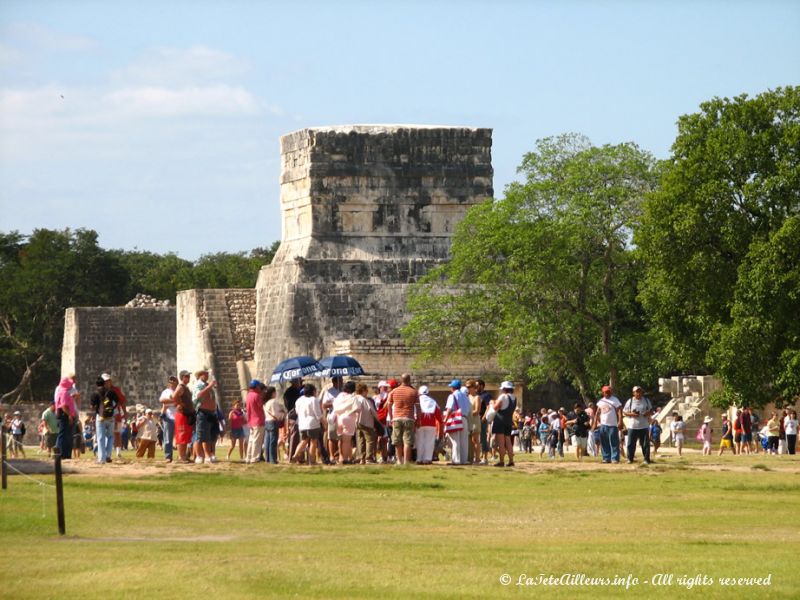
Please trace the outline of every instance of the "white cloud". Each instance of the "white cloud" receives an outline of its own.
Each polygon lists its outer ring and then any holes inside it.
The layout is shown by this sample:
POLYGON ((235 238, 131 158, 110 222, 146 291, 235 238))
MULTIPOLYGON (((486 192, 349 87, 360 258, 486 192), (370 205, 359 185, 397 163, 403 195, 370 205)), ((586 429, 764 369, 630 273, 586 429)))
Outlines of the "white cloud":
POLYGON ((15 23, 3 28, 3 35, 16 40, 23 44, 51 50, 72 51, 85 51, 94 49, 99 46, 96 41, 89 37, 61 32, 38 23, 15 23))
POLYGON ((174 48, 160 47, 150 49, 138 60, 123 68, 112 73, 112 82, 123 85, 184 86, 202 83, 226 81, 237 78, 249 70, 248 65, 231 54, 201 45, 196 45, 188 48, 174 48))
POLYGON ((217 117, 255 115, 260 112, 258 102, 252 94, 243 88, 224 85, 173 89, 162 87, 147 87, 127 88, 111 92, 103 98, 103 104, 113 111, 121 115, 147 117, 219 116, 217 117))

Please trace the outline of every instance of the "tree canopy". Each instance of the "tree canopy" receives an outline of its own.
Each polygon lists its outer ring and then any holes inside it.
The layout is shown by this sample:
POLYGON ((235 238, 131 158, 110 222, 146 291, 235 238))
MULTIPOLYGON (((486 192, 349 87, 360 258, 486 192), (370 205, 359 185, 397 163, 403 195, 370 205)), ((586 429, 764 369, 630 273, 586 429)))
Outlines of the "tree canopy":
POLYGON ((58 231, 38 229, 28 236, 16 232, 0 233, 0 332, 0 391, 3 400, 12 402, 20 398, 30 398, 36 393, 49 394, 57 382, 63 338, 65 308, 76 306, 120 306, 140 292, 165 300, 175 301, 177 290, 203 288, 254 287, 260 266, 271 262, 279 242, 268 249, 257 248, 248 253, 221 253, 205 255, 193 263, 172 254, 161 255, 139 251, 105 250, 97 244, 97 232, 82 229, 58 231))
POLYGON ((630 250, 632 231, 638 219, 644 195, 652 189, 655 181, 653 158, 634 144, 594 147, 582 136, 572 134, 538 141, 535 151, 526 154, 519 169, 525 181, 508 186, 505 197, 472 208, 455 232, 450 262, 424 279, 410 295, 411 320, 403 331, 410 343, 427 356, 470 354, 497 355, 502 369, 514 376, 524 375, 532 382, 568 377, 587 399, 602 382, 633 381, 639 370, 647 368, 650 343, 643 326, 642 313, 636 301, 636 281, 639 268, 630 250))
POLYGON ((800 88, 790 87, 767 92, 753 98, 715 99, 700 106, 700 112, 681 117, 671 158, 663 163, 658 187, 645 203, 642 222, 634 237, 646 267, 640 296, 670 362, 680 370, 714 372, 721 377, 729 393, 721 402, 737 397, 758 406, 772 400, 783 403, 800 394, 800 386, 786 384, 798 378, 790 372, 800 346, 794 325, 800 312, 795 277, 786 243, 795 233, 794 219, 800 212, 800 88))

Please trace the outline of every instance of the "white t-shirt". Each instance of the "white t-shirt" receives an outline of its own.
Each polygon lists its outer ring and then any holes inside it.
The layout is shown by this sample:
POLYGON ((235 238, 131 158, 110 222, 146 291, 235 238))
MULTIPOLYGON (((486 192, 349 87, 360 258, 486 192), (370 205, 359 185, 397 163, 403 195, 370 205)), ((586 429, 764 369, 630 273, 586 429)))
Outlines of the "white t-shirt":
MULTIPOLYGON (((167 404, 165 413, 171 420, 175 419, 176 412, 176 408, 174 404, 167 404)), ((170 400, 174 392, 171 388, 166 388, 161 394, 160 401, 166 400, 170 400)))
POLYGON ((560 415, 555 412, 551 412, 548 416, 548 423, 553 431, 561 430, 561 424, 560 415))
POLYGON ((797 435, 798 431, 798 419, 793 419, 787 415, 784 419, 784 429, 786 435, 797 435))
POLYGON ((614 426, 618 426, 617 409, 621 408, 621 402, 613 395, 608 398, 603 397, 597 401, 596 406, 600 413, 599 420, 600 425, 614 426))
POLYGON ((307 431, 313 429, 318 429, 321 425, 322 413, 319 399, 315 397, 303 396, 299 397, 296 402, 295 409, 298 419, 298 429, 302 431, 307 431))

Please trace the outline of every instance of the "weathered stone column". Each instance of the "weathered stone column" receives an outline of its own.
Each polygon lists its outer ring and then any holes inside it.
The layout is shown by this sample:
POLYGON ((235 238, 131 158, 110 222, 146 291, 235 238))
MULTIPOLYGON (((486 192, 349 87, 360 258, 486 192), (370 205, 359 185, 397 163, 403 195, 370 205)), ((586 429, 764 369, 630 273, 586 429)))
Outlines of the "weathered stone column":
POLYGON ((460 127, 398 126, 348 126, 305 129, 281 137, 282 169, 281 181, 282 243, 271 265, 263 267, 258 278, 255 358, 257 377, 267 377, 276 363, 290 355, 305 354, 319 356, 337 340, 399 338, 399 329, 405 321, 405 303, 409 285, 447 258, 454 229, 469 207, 492 197, 491 130, 460 127))

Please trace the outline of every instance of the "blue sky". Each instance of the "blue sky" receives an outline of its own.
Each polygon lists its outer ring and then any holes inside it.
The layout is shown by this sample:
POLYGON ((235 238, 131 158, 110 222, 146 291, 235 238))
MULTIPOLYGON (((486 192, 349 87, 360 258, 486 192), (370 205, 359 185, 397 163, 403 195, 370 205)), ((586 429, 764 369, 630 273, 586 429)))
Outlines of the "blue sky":
POLYGON ((509 2, 382 2, 154 1, 3 1, 0 5, 0 230, 29 232, 36 228, 95 228, 104 247, 174 252, 190 260, 209 252, 247 250, 279 240, 279 136, 304 127, 356 123, 411 123, 492 127, 496 196, 516 177, 516 166, 538 138, 574 131, 585 134, 596 144, 633 141, 663 159, 676 134, 675 120, 714 96, 752 95, 777 86, 800 84, 800 2, 509 2))

